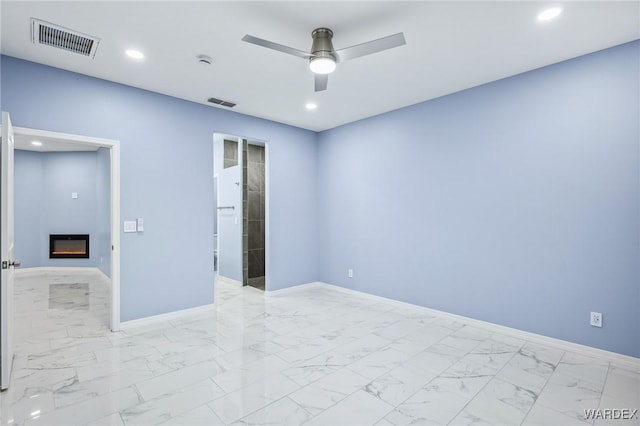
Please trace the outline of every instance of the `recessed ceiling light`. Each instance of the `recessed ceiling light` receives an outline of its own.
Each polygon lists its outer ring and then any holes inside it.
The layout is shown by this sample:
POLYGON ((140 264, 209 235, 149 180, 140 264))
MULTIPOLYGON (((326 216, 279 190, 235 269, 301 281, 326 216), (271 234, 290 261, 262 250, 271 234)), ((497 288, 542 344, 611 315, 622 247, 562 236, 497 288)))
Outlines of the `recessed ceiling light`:
POLYGON ((133 49, 129 49, 125 51, 126 55, 133 59, 140 59, 144 58, 144 54, 141 52, 137 50, 133 49))
POLYGON ((317 109, 317 105, 314 103, 309 102, 309 103, 306 104, 305 107, 307 110, 313 110, 317 109))
POLYGON ((35 140, 30 143, 34 146, 42 146, 42 142, 38 141, 35 141, 35 140))
POLYGON ((539 13, 537 17, 538 21, 549 21, 559 16, 562 12, 562 8, 560 7, 551 7, 539 13))

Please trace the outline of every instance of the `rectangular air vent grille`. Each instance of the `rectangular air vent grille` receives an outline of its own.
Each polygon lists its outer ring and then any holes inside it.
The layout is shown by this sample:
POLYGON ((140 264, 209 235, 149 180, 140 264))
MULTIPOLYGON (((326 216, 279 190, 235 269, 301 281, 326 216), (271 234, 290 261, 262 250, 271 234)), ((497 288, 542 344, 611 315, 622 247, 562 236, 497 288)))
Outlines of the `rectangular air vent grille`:
POLYGON ((227 107, 232 108, 237 105, 235 103, 228 101, 226 101, 212 97, 211 97, 206 100, 210 103, 211 103, 227 107))
POLYGON ((42 44, 80 54, 85 56, 94 57, 100 40, 97 38, 71 30, 46 22, 32 18, 32 42, 42 44))

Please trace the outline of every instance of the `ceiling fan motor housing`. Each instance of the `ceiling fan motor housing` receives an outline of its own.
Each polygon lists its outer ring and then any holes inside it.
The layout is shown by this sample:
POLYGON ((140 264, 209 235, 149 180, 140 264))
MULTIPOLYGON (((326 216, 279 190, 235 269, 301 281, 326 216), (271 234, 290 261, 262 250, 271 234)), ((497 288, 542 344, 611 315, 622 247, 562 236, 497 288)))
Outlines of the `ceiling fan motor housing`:
POLYGON ((313 40, 311 51, 312 56, 311 60, 322 58, 328 58, 336 61, 336 57, 332 43, 333 32, 327 28, 317 28, 312 32, 312 36, 313 40))

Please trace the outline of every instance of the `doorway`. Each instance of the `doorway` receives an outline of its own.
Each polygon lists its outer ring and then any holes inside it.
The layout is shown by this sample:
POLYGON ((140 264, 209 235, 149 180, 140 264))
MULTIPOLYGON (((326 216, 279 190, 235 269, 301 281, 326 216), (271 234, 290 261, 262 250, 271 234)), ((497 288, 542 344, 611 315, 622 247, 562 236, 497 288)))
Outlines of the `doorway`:
POLYGON ((264 142, 232 135, 215 133, 214 138, 214 195, 216 216, 214 226, 215 233, 214 262, 216 266, 216 277, 218 281, 255 288, 263 291, 268 288, 268 235, 269 223, 268 210, 269 196, 268 173, 268 144, 264 142))
MULTIPOLYGON (((118 141, 106 139, 60 133, 26 128, 14 127, 15 141, 17 150, 57 154, 64 153, 95 152, 96 158, 103 157, 107 163, 107 181, 102 196, 107 199, 103 200, 107 207, 109 217, 104 218, 105 226, 100 235, 95 236, 103 239, 102 244, 96 246, 97 268, 101 270, 104 279, 109 278, 110 284, 110 290, 107 296, 109 304, 108 321, 108 326, 113 332, 120 329, 120 235, 119 231, 120 211, 120 147, 118 141)), ((70 197, 81 197, 83 194, 71 193, 70 197)), ((51 248, 46 244, 48 251, 51 248)))

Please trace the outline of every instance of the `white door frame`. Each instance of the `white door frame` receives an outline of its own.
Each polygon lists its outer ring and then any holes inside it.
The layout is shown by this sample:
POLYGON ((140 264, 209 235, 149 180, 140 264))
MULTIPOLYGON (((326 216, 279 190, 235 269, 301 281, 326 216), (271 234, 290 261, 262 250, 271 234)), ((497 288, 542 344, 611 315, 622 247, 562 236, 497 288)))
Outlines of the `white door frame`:
POLYGON ((106 148, 110 150, 110 185, 111 249, 111 310, 110 327, 112 331, 118 331, 120 327, 120 213, 120 142, 115 140, 68 134, 34 129, 18 127, 14 127, 14 134, 32 137, 35 139, 40 138, 53 138, 67 142, 72 142, 76 144, 100 148, 101 147, 106 148))

